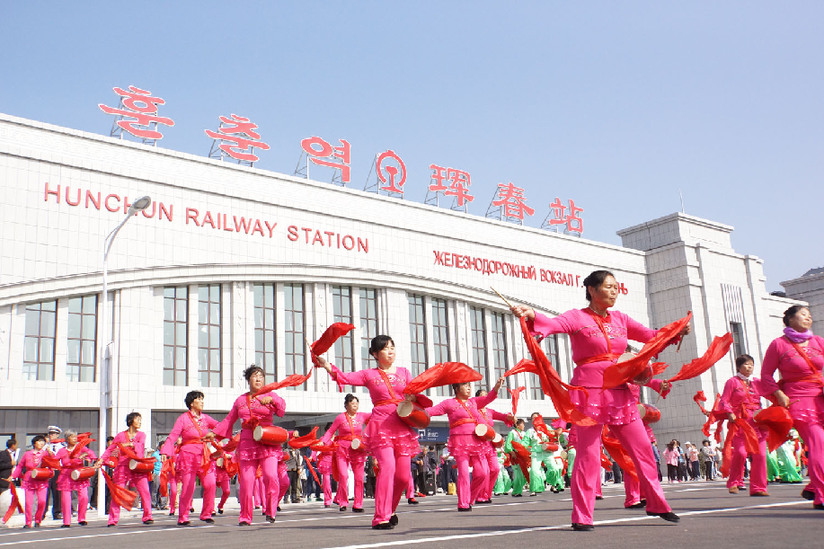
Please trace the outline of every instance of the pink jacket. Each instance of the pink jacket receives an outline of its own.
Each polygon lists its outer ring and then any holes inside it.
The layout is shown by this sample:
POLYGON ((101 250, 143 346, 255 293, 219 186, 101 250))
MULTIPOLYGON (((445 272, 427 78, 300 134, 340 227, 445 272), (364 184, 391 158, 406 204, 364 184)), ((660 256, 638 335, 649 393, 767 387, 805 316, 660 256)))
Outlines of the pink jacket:
MULTIPOLYGON (((330 427, 321 438, 324 445, 328 445, 331 441, 336 432, 338 436, 337 440, 340 445, 347 448, 351 447, 351 440, 355 437, 362 437, 366 423, 372 414, 361 412, 357 412, 354 418, 347 419, 348 414, 345 412, 337 416, 330 427)), ((366 449, 362 446, 361 449, 366 449)))
POLYGON ((447 414, 450 424, 450 435, 469 434, 474 434, 476 425, 480 423, 486 423, 478 410, 479 407, 483 408, 493 401, 494 401, 497 395, 493 392, 489 392, 486 396, 469 398, 463 405, 455 398, 444 400, 439 404, 426 409, 430 416, 437 416, 447 414), (460 425, 455 425, 458 421, 460 425), (469 419, 473 421, 465 421, 469 419))
POLYGON ((760 398, 757 393, 755 387, 759 383, 757 379, 753 379, 748 387, 745 381, 735 375, 726 382, 719 404, 721 410, 728 413, 733 413, 737 416, 748 420, 752 419, 754 414, 761 410, 760 398))
MULTIPOLYGON (((392 397, 378 369, 375 368, 348 373, 344 373, 332 365, 332 378, 344 384, 356 386, 364 386, 368 389, 373 405, 370 423, 370 428, 374 425, 387 429, 392 432, 398 431, 403 432, 412 430, 396 415, 397 403, 392 401, 392 397)), ((387 374, 395 399, 404 399, 403 390, 412 378, 411 373, 405 368, 397 366, 395 374, 387 374)))
MULTIPOLYGON (((786 337, 782 336, 772 341, 767 350, 762 364, 760 385, 763 389, 763 394, 769 395, 781 388, 790 399, 804 397, 814 397, 822 394, 822 387, 811 380, 811 370, 806 360, 798 354, 794 347, 786 337), (777 370, 780 374, 783 388, 775 381, 774 375, 777 370)), ((824 367, 824 338, 814 335, 809 341, 805 351, 812 362, 819 377, 824 367)))
POLYGON ((117 434, 110 445, 104 452, 101 457, 105 463, 110 456, 118 458, 116 468, 130 471, 128 466, 130 459, 129 457, 120 453, 117 443, 121 443, 125 446, 133 446, 132 449, 138 457, 145 457, 145 446, 146 434, 141 431, 137 431, 134 438, 130 440, 128 435, 128 431, 122 431, 117 434))
MULTIPOLYGON (((240 440, 241 443, 250 441, 255 443, 253 436, 254 427, 246 422, 251 421, 254 425, 271 426, 273 422, 273 414, 283 418, 285 411, 285 401, 273 391, 258 396, 264 397, 269 396, 273 398, 272 403, 264 405, 256 398, 249 398, 249 393, 244 393, 236 399, 231 410, 225 419, 214 426, 211 431, 220 436, 231 438, 235 422, 239 419, 247 426, 242 425, 240 440)), ((174 442, 169 436, 169 441, 174 442)))
POLYGON ((609 349, 604 335, 593 316, 584 309, 574 309, 552 319, 537 312, 529 329, 535 335, 545 336, 557 333, 569 333, 573 356, 573 361, 577 364, 570 384, 587 387, 603 387, 603 371, 616 361, 603 360, 581 364, 588 358, 609 353, 621 354, 625 352, 629 339, 645 343, 654 337, 657 332, 646 327, 619 311, 611 311, 605 325, 610 342, 609 349))
POLYGON ((179 437, 183 438, 180 448, 180 453, 203 454, 203 445, 199 443, 201 438, 218 425, 217 421, 206 414, 201 413, 200 417, 196 418, 190 410, 180 415, 176 421, 166 441, 160 450, 162 454, 169 456, 174 456, 176 452, 175 445, 179 437))

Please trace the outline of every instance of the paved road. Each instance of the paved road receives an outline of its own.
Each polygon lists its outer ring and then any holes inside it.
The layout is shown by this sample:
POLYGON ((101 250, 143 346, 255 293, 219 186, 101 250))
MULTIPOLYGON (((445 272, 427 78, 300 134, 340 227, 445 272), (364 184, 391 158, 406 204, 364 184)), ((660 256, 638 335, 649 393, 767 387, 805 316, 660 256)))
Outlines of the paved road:
POLYGON ((286 505, 278 516, 276 525, 269 525, 260 518, 250 527, 237 527, 237 506, 227 507, 226 514, 217 516, 215 525, 207 525, 196 520, 187 528, 176 527, 176 518, 157 514, 154 526, 143 526, 137 513, 126 513, 116 528, 106 528, 104 521, 92 515, 89 526, 60 529, 58 523, 48 520, 37 530, 0 528, 0 547, 98 548, 121 549, 134 547, 209 548, 254 547, 260 544, 291 548, 347 548, 415 547, 466 549, 470 547, 521 549, 558 544, 568 547, 628 548, 685 547, 689 544, 755 548, 804 546, 817 547, 824 545, 824 511, 813 510, 811 502, 800 499, 801 485, 770 485, 770 498, 752 498, 745 494, 730 495, 721 481, 664 485, 668 500, 682 519, 677 525, 646 515, 643 510, 623 509, 623 490, 621 484, 604 487, 605 500, 597 502, 594 532, 573 532, 570 527, 571 504, 568 491, 558 495, 547 493, 534 497, 513 498, 509 496, 495 498, 492 505, 476 506, 471 513, 457 513, 455 496, 438 495, 422 499, 420 505, 412 506, 403 501, 398 509, 400 524, 392 531, 375 531, 370 528, 371 500, 367 500, 365 514, 342 513, 335 508, 325 509, 318 503, 286 505))

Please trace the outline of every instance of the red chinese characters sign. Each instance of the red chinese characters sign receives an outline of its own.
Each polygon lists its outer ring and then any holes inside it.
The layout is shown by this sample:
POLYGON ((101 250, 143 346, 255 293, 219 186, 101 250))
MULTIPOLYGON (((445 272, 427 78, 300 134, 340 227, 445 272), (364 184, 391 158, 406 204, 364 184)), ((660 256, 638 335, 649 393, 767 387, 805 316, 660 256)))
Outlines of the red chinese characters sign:
POLYGON ((564 225, 565 223, 567 232, 572 232, 583 233, 583 219, 577 215, 585 210, 582 208, 575 206, 574 200, 570 199, 568 203, 569 214, 566 214, 567 206, 563 205, 557 196, 555 201, 549 205, 553 212, 556 218, 548 220, 549 226, 564 225))
POLYGON ((120 108, 109 107, 102 104, 98 105, 101 110, 107 114, 119 115, 123 119, 116 121, 117 126, 138 138, 160 140, 164 135, 156 129, 158 124, 174 126, 174 121, 169 118, 157 116, 158 106, 166 103, 162 98, 152 96, 150 91, 141 89, 130 85, 128 91, 118 87, 112 88, 121 98, 120 108))
POLYGON ((503 211, 505 217, 523 220, 525 214, 531 216, 534 214, 534 210, 526 205, 526 201, 524 195, 524 189, 514 186, 511 182, 506 184, 502 183, 498 185, 498 200, 492 202, 492 205, 502 207, 503 211))
POLYGON ((431 181, 428 190, 434 192, 441 192, 446 196, 454 196, 457 202, 457 205, 463 207, 465 204, 474 200, 474 196, 469 193, 469 188, 471 184, 470 174, 468 172, 451 168, 431 164, 430 169, 432 170, 431 181))
POLYGON ((247 118, 232 114, 230 118, 223 116, 218 117, 221 123, 217 132, 210 130, 204 130, 207 135, 222 142, 218 147, 231 157, 239 161, 254 163, 260 159, 253 153, 254 146, 264 150, 270 149, 269 145, 259 140, 261 136, 256 130, 258 126, 247 118))

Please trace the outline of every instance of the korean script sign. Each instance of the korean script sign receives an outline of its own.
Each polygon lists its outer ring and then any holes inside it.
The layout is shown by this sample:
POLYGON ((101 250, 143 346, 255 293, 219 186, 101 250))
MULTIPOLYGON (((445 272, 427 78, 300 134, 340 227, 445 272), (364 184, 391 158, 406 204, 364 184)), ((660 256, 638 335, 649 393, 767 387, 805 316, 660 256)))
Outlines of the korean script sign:
POLYGON ((348 141, 341 139, 340 146, 334 146, 323 139, 315 136, 301 140, 301 149, 306 153, 311 161, 315 164, 330 167, 341 171, 341 182, 347 185, 350 181, 350 171, 351 147, 348 141))
POLYGON ((136 137, 146 140, 154 140, 161 139, 164 135, 156 129, 159 124, 174 126, 174 121, 170 118, 158 116, 158 106, 166 103, 162 98, 152 96, 150 91, 141 89, 130 85, 127 91, 117 86, 113 88, 114 92, 122 97, 118 108, 111 107, 101 104, 97 105, 103 112, 121 117, 116 123, 118 127, 136 137))
POLYGON ((260 141, 261 135, 255 130, 259 127, 249 119, 232 113, 230 117, 220 116, 219 119, 221 123, 217 132, 210 130, 204 130, 207 136, 221 142, 218 148, 231 157, 239 161, 252 163, 258 161, 259 157, 254 154, 254 147, 266 150, 270 148, 267 143, 260 141))

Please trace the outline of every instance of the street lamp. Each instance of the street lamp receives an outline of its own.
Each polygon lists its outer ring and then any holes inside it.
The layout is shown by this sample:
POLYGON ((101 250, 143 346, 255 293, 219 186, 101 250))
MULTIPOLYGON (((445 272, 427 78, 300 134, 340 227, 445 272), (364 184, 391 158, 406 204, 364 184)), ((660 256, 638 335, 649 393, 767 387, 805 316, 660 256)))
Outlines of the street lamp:
MULTIPOLYGON (((108 304, 107 271, 107 261, 109 252, 116 236, 123 226, 137 213, 146 209, 151 203, 151 198, 143 195, 131 204, 124 219, 110 232, 104 241, 102 260, 102 304, 101 318, 102 326, 99 359, 100 369, 99 383, 100 391, 99 427, 99 457, 106 450, 107 418, 107 409, 110 405, 111 394, 110 379, 111 361, 110 346, 112 337, 110 332, 108 304)), ((101 471, 98 475, 97 503, 98 516, 105 514, 105 486, 101 471)))

